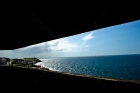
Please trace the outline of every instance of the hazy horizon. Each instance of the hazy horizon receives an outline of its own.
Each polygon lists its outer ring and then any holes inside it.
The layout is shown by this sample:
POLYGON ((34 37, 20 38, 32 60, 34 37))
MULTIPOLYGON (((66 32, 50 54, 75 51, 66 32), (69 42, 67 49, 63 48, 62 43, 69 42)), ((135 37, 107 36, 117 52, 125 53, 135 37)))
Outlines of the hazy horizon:
MULTIPOLYGON (((96 56, 109 56, 122 55, 140 55, 140 54, 113 54, 111 55, 93 55, 96 56)), ((53 58, 63 58, 61 57, 45 57, 43 58, 39 57, 35 57, 40 59, 53 58)), ((68 57, 89 57, 91 56, 67 56, 68 57)), ((19 57, 22 58, 30 58, 28 57, 19 57)), ((94 56, 91 55, 92 58, 94 56)), ((32 56, 31 58, 33 58, 32 56)), ((65 57, 66 57, 66 56, 65 56, 65 57)))

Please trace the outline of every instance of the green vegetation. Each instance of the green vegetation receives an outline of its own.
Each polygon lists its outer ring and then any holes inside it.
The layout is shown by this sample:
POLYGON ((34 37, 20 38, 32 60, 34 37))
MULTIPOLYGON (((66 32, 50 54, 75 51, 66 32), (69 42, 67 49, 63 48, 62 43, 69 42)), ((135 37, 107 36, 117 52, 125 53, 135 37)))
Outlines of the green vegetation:
POLYGON ((37 58, 33 57, 35 58, 30 58, 16 59, 12 59, 11 62, 12 67, 13 66, 17 66, 30 67, 35 67, 35 65, 34 64, 38 62, 43 62, 37 58))
POLYGON ((37 58, 33 57, 35 58, 30 58, 16 59, 12 59, 11 62, 11 66, 15 66, 24 67, 32 68, 33 67, 40 68, 46 70, 50 70, 47 68, 43 68, 40 66, 33 65, 38 62, 43 62, 37 58))
POLYGON ((37 58, 33 57, 35 58, 25 58, 23 59, 25 63, 26 62, 32 61, 39 62, 43 62, 37 58))

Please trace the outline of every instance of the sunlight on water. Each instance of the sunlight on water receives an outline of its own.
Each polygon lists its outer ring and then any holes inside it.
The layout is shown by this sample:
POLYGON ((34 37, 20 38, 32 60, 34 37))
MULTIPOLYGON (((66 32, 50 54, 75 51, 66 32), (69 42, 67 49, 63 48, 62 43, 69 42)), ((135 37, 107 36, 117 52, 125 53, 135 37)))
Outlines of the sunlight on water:
POLYGON ((119 55, 121 56, 107 56, 89 57, 80 57, 76 59, 74 57, 60 58, 56 58, 40 59, 40 60, 44 61, 42 62, 36 63, 36 65, 40 65, 42 67, 49 68, 50 70, 62 72, 66 72, 76 74, 90 75, 95 76, 111 78, 123 79, 132 80, 140 80, 140 55, 131 55, 123 56, 119 55))

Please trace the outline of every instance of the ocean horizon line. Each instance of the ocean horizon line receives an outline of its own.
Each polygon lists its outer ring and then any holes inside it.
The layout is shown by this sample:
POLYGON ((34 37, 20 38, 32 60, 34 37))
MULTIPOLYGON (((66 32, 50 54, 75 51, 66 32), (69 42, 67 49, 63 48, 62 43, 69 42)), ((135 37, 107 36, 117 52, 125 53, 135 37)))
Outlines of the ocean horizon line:
POLYGON ((92 57, 96 56, 94 57, 99 56, 99 57, 102 56, 117 56, 121 55, 119 56, 124 55, 140 55, 140 54, 115 54, 111 55, 98 55, 86 56, 70 56, 58 57, 50 57, 42 58, 38 58, 40 59, 53 58, 67 58, 70 57, 68 58, 73 57, 92 57))

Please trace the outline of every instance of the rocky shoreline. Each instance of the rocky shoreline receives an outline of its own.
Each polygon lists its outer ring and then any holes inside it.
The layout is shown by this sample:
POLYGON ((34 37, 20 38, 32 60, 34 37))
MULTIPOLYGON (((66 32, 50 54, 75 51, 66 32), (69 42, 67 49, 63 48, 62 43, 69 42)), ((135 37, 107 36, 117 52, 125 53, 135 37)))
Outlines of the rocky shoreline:
MULTIPOLYGON (((8 84, 8 85, 11 84, 18 85, 23 91, 23 87, 20 86, 26 85, 30 85, 29 89, 33 90, 31 91, 35 91, 38 89, 39 91, 43 89, 42 88, 44 85, 45 89, 49 89, 56 88, 56 92, 57 90, 58 86, 61 91, 66 88, 74 90, 72 89, 78 89, 78 91, 85 89, 89 89, 89 88, 93 90, 98 89, 107 88, 105 89, 109 90, 112 88, 119 90, 118 89, 126 88, 127 90, 130 89, 138 87, 140 87, 140 83, 139 82, 119 80, 104 78, 93 77, 89 76, 73 74, 69 73, 65 73, 56 71, 47 70, 39 68, 38 69, 34 68, 23 67, 13 66, 0 66, 1 75, 0 73, 0 75, 1 85, 8 84), (34 84, 38 86, 37 89, 33 87, 33 88, 30 87, 34 84)), ((13 85, 9 87, 12 87, 14 88, 18 86, 13 86, 13 85)))
POLYGON ((98 82, 102 81, 105 82, 109 81, 110 82, 116 82, 129 83, 139 84, 140 86, 140 81, 128 80, 124 80, 118 79, 110 78, 96 77, 88 75, 76 74, 69 73, 63 72, 54 71, 47 69, 49 68, 40 67, 42 66, 30 67, 16 66, 11 66, 13 67, 24 68, 22 69, 36 70, 42 71, 45 72, 43 71, 51 73, 58 74, 61 76, 65 76, 63 77, 67 76, 74 77, 82 78, 93 79, 97 81, 95 82, 99 81, 98 82))
POLYGON ((63 72, 54 71, 50 70, 47 68, 42 67, 39 65, 35 65, 35 63, 42 62, 36 58, 27 58, 23 60, 19 59, 15 59, 11 65, 7 66, 0 66, 1 76, 0 80, 1 79, 7 83, 15 83, 19 84, 30 83, 35 83, 48 84, 45 86, 50 87, 51 85, 54 86, 69 87, 107 87, 105 86, 110 87, 128 87, 139 86, 140 88, 140 82, 131 80, 122 80, 110 78, 106 78, 96 77, 88 75, 75 74, 63 72))
MULTIPOLYGON (((44 80, 45 82, 46 80, 45 78, 49 78, 51 82, 52 80, 52 79, 56 81, 60 81, 64 83, 68 82, 66 83, 70 85, 73 84, 71 85, 80 84, 82 85, 80 86, 84 86, 84 84, 90 84, 91 86, 93 82, 93 85, 100 85, 100 83, 107 85, 112 86, 112 84, 116 86, 116 85, 120 85, 120 86, 124 84, 124 85, 129 84, 127 85, 131 84, 129 85, 133 84, 136 85, 136 84, 140 85, 140 81, 127 80, 123 80, 110 78, 106 78, 96 77, 88 75, 76 74, 61 72, 56 71, 52 71, 47 68, 42 67, 39 65, 34 65, 37 63, 42 61, 40 60, 39 59, 34 57, 35 58, 32 58, 16 59, 12 60, 12 64, 9 66, 0 66, 0 69, 4 69, 0 71, 9 71, 5 73, 11 73, 9 74, 14 73, 12 74, 17 73, 21 71, 21 75, 22 73, 24 78, 24 75, 29 74, 29 76, 29 77, 33 77, 31 76, 30 75, 31 74, 36 76, 40 76, 42 72, 43 73, 48 73, 52 75, 50 76, 44 75, 41 77, 45 79, 44 80), (13 71, 13 69, 18 69, 15 71, 13 71), (30 73, 27 72, 31 72, 33 73, 28 74, 30 73), (37 72, 40 71, 40 74, 37 72), (81 84, 82 82, 83 84, 81 84)), ((14 81, 18 80, 17 79, 16 77, 14 81)), ((26 81, 30 82, 30 80, 26 80, 25 83, 26 81)), ((13 81, 8 81, 11 82, 13 81)), ((40 80, 38 81, 40 82, 40 80)), ((43 81, 42 79, 41 80, 43 81)))
POLYGON ((24 66, 20 65, 22 66, 16 66, 12 65, 10 66, 16 67, 27 68, 32 69, 36 69, 45 70, 49 70, 49 68, 45 68, 40 66, 33 65, 35 66, 24 66))

